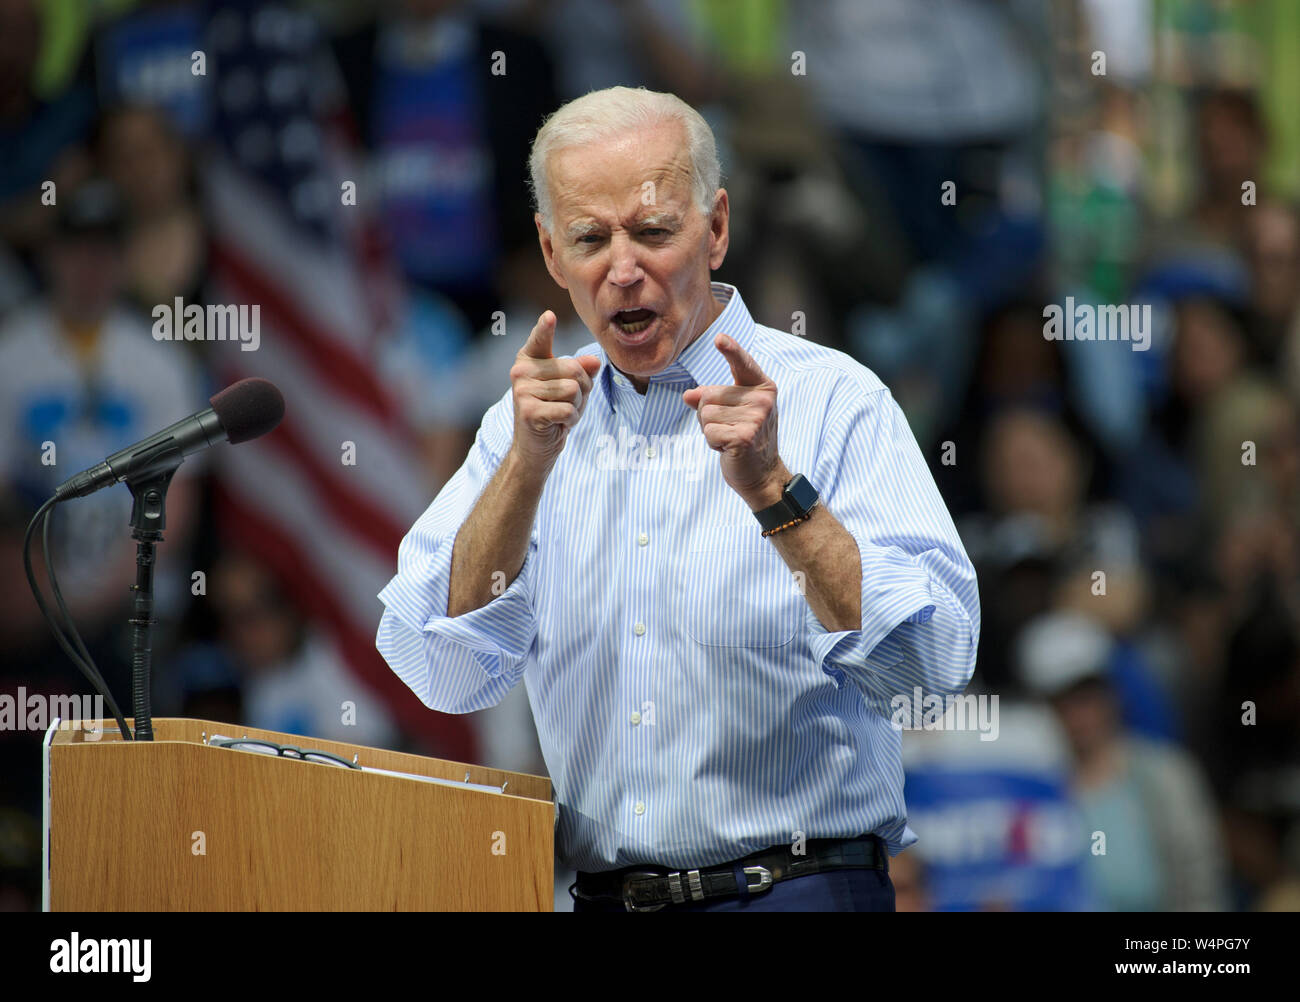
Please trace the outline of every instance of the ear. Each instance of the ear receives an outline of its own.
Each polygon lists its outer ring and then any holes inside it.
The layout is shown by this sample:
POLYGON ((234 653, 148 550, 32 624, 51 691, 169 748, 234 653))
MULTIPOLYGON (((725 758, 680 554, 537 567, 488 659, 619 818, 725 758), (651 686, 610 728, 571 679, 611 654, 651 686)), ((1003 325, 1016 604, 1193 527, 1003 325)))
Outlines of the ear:
POLYGON ((540 213, 535 213, 534 218, 539 238, 539 242, 547 269, 554 281, 562 288, 567 290, 568 287, 556 263, 554 246, 550 234, 545 227, 540 213))
POLYGON ((725 189, 720 188, 715 196, 714 207, 710 219, 710 240, 709 265, 711 270, 717 270, 723 262, 729 246, 729 199, 725 189))

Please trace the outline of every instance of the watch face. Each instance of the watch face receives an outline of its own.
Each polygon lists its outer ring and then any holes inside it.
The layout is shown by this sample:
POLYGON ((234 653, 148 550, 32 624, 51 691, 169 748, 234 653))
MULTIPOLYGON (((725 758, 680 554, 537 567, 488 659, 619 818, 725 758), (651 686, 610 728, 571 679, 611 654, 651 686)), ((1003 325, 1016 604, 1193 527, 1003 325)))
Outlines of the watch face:
POLYGON ((788 487, 787 492, 796 505, 805 513, 809 511, 819 498, 817 490, 801 475, 796 475, 788 487))

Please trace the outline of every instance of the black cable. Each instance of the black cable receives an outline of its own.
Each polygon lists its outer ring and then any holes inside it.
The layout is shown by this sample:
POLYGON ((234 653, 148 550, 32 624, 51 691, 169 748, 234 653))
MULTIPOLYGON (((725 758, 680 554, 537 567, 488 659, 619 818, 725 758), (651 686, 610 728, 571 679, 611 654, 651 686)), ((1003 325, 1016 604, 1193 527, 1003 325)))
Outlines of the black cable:
POLYGON ((56 495, 44 519, 42 534, 43 554, 52 591, 63 619, 62 627, 47 611, 46 617, 57 636, 61 633, 72 638, 81 657, 81 662, 74 661, 105 699, 118 724, 124 740, 133 740, 130 730, 106 682, 81 638, 65 602, 58 584, 55 567, 50 548, 49 537, 54 507, 63 500, 56 495))
POLYGON ((35 576, 31 558, 31 540, 38 523, 47 518, 54 505, 61 500, 56 495, 43 503, 31 520, 26 530, 23 547, 23 562, 29 586, 40 610, 50 627, 59 645, 82 673, 105 700, 118 724, 123 740, 132 741, 133 737, 117 704, 89 654, 83 659, 82 652, 86 649, 72 622, 57 586, 54 569, 48 553, 48 533, 42 533, 47 546, 46 553, 47 571, 53 586, 55 595, 59 597, 59 607, 66 617, 69 631, 76 640, 77 649, 70 644, 59 623, 45 602, 35 576))
POLYGON ((50 544, 50 530, 54 510, 52 506, 44 518, 42 533, 42 551, 50 582, 52 592, 63 620, 64 633, 71 636, 79 653, 86 663, 94 669, 96 675, 102 684, 104 680, 74 625, 71 615, 65 603, 56 579, 50 544))
MULTIPOLYGON (((70 612, 64 600, 58 584, 50 544, 50 528, 55 507, 51 507, 45 516, 42 531, 42 551, 52 591, 62 618, 61 630, 65 636, 70 636, 86 666, 93 672, 92 684, 97 681, 97 689, 106 696, 109 705, 115 716, 121 716, 112 697, 110 689, 81 638, 70 612)), ((124 718, 118 722, 121 730, 126 727, 124 718)), ((56 496, 55 505, 62 500, 56 496)))

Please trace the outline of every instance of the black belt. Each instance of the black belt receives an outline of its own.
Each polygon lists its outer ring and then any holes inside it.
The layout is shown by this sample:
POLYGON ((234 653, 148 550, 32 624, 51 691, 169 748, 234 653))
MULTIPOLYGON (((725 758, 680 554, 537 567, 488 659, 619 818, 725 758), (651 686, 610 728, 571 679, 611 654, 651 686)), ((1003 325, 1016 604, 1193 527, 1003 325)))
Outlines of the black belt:
POLYGON ((670 905, 679 905, 742 894, 742 888, 737 879, 737 870, 743 875, 745 894, 762 893, 778 882, 812 874, 843 869, 882 869, 888 872, 888 854, 883 840, 878 835, 870 834, 850 839, 815 839, 804 842, 805 853, 797 854, 785 846, 766 849, 727 863, 684 871, 658 866, 639 865, 618 870, 589 873, 579 871, 570 891, 583 900, 621 902, 628 911, 655 911, 670 905))

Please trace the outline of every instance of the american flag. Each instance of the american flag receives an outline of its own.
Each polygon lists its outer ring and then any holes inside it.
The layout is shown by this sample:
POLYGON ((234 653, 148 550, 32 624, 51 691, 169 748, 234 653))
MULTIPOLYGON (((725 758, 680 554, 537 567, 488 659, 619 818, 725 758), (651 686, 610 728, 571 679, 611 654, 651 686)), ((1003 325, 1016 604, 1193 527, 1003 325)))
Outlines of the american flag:
POLYGON ((277 383, 287 401, 284 422, 254 446, 220 450, 217 503, 222 529, 266 560, 317 622, 328 629, 355 677, 379 696, 397 723, 442 757, 474 762, 478 746, 466 718, 433 713, 389 670, 373 643, 382 608, 376 596, 395 570, 397 547, 405 531, 429 502, 414 439, 393 391, 380 378, 376 361, 380 341, 400 307, 400 289, 391 266, 367 221, 366 186, 358 168, 350 120, 333 84, 328 49, 312 16, 282 3, 247 2, 218 4, 208 23, 206 52, 213 99, 212 147, 202 163, 211 228, 210 303, 260 305, 260 347, 244 352, 237 342, 213 346, 222 382, 256 374, 277 383), (356 183, 356 204, 344 204, 344 182, 356 183), (354 447, 355 465, 346 465, 346 442, 354 447))

